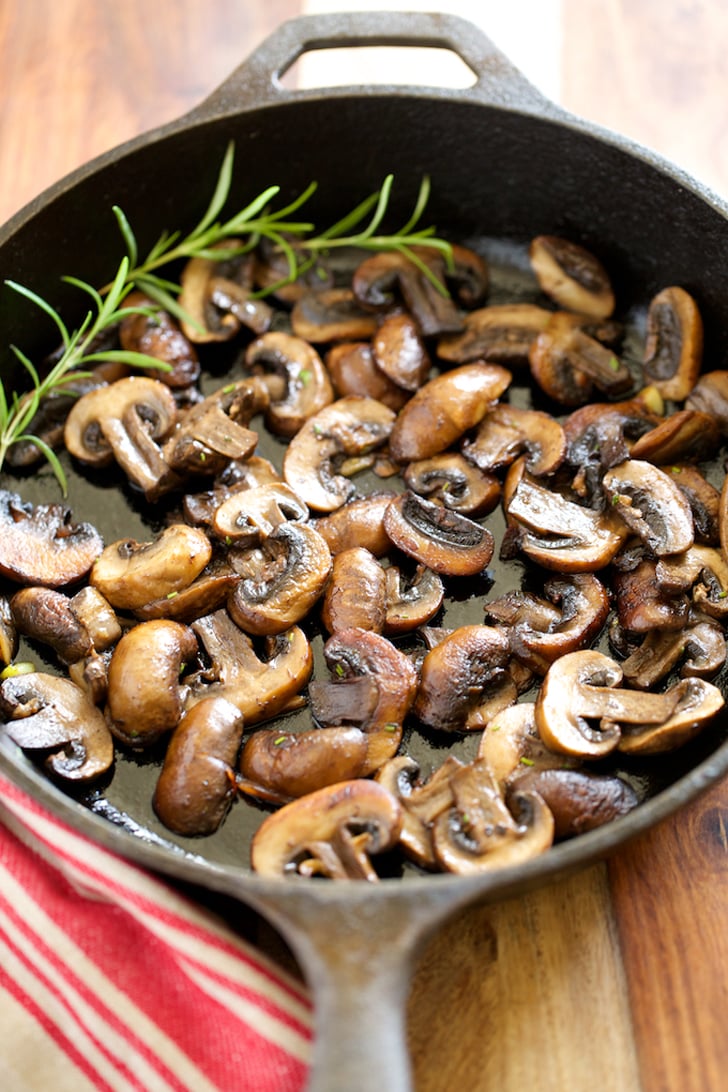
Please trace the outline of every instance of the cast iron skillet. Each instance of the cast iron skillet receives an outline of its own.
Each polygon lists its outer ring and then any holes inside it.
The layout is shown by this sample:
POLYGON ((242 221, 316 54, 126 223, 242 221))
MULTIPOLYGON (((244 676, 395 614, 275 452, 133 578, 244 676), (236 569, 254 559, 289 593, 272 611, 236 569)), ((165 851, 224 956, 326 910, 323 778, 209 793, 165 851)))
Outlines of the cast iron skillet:
MULTIPOLYGON (((116 268, 122 251, 110 210, 119 203, 138 232, 142 249, 154 242, 161 228, 191 227, 207 204, 227 141, 237 144, 235 207, 276 181, 283 186, 281 201, 298 193, 313 178, 322 183, 311 213, 316 222, 331 223, 394 172, 397 219, 406 219, 421 176, 430 173, 434 189, 429 214, 442 233, 454 238, 505 239, 516 249, 540 231, 571 236, 597 252, 612 273, 623 305, 643 305, 666 284, 682 284, 698 298, 706 324, 706 359, 719 362, 728 351, 728 209, 699 185, 646 151, 570 116, 540 96, 475 27, 451 16, 376 13, 302 18, 282 26, 200 107, 176 122, 139 137, 71 174, 19 213, 0 232, 0 282, 11 277, 71 310, 79 304, 73 290, 59 286, 66 272, 101 285, 116 268), (433 46, 452 50, 474 71, 474 85, 467 90, 373 87, 289 92, 277 80, 300 54, 313 49, 356 44, 433 46)), ((55 787, 6 739, 0 740, 0 769, 55 813, 89 836, 146 867, 239 899, 267 917, 284 934, 300 961, 315 995, 317 1032, 311 1088, 404 1091, 412 1082, 404 1040, 403 1009, 414 950, 439 923, 469 903, 507 898, 561 878, 618 848, 692 799, 728 771, 728 744, 725 720, 676 760, 662 765, 650 798, 627 817, 555 848, 531 863, 479 877, 405 875, 373 885, 262 880, 247 869, 248 848, 236 813, 217 838, 173 842, 151 815, 143 766, 132 777, 125 762, 104 795, 76 801, 55 787)), ((144 523, 133 505, 104 503, 104 485, 73 482, 70 502, 78 519, 96 519, 107 539, 134 534, 144 523)), ((50 332, 6 290, 0 293, 0 323, 4 344, 20 344, 29 355, 47 345, 50 332)), ((55 499, 49 479, 43 474, 21 484, 27 499, 55 499)))

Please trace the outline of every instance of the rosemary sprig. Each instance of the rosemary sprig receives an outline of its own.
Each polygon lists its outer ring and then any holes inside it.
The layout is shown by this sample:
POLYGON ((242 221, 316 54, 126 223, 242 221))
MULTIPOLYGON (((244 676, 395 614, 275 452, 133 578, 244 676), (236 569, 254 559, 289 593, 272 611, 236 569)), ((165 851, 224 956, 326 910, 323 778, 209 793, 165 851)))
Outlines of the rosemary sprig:
POLYGON ((418 227, 430 195, 430 179, 423 178, 412 215, 395 235, 379 232, 390 202, 394 178, 388 174, 381 188, 367 197, 349 213, 323 232, 316 233, 313 222, 296 218, 299 211, 314 194, 318 185, 312 181, 298 197, 282 208, 273 211, 271 204, 280 191, 280 186, 270 186, 228 219, 219 219, 231 193, 235 146, 228 144, 211 200, 199 222, 188 234, 164 231, 141 262, 137 238, 124 212, 117 205, 112 208, 127 251, 112 281, 100 289, 70 275, 62 279, 91 297, 91 307, 80 326, 71 333, 56 309, 32 290, 9 279, 5 284, 48 314, 60 333, 63 351, 49 372, 43 377, 26 355, 16 345, 10 348, 30 376, 31 386, 27 392, 8 395, 0 380, 0 470, 11 447, 21 442, 33 443, 49 463, 65 495, 67 488, 66 476, 56 453, 29 429, 43 398, 52 393, 72 393, 72 382, 88 375, 84 366, 108 359, 143 368, 168 369, 168 365, 143 354, 120 350, 94 351, 94 343, 98 336, 133 313, 154 313, 149 306, 131 307, 124 302, 132 289, 137 289, 176 318, 195 323, 178 302, 180 286, 163 274, 166 266, 195 257, 222 261, 252 250, 265 238, 286 258, 288 273, 277 283, 258 293, 262 296, 295 279, 316 261, 319 255, 338 247, 356 247, 368 250, 396 250, 410 258, 445 296, 448 292, 432 270, 412 248, 424 246, 436 249, 451 263, 451 244, 436 237, 434 227, 418 227), (236 240, 226 248, 225 240, 236 240))

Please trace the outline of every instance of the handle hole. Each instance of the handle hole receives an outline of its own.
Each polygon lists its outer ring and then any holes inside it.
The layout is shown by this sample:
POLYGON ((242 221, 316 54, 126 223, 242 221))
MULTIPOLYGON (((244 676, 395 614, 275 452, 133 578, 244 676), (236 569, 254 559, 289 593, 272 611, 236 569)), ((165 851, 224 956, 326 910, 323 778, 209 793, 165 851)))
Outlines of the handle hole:
POLYGON ((298 90, 362 84, 371 85, 397 85, 463 89, 471 87, 477 82, 477 75, 456 53, 445 47, 411 46, 353 46, 330 48, 311 48, 302 53, 278 78, 280 85, 289 90, 298 90))

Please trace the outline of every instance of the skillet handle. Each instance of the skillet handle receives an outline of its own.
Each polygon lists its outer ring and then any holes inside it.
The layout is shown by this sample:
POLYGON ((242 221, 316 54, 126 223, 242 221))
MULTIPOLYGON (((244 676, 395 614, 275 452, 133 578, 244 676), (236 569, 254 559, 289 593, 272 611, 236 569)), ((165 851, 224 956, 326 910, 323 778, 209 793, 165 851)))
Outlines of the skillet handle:
MULTIPOLYGON (((290 91, 280 84, 281 77, 303 53, 323 49, 362 46, 399 46, 440 48, 454 52, 474 73, 474 85, 464 89, 369 85, 356 87, 357 94, 410 93, 416 92, 475 101, 548 116, 562 116, 559 108, 534 87, 477 26, 457 16, 422 12, 367 12, 302 16, 281 24, 208 98, 186 117, 206 120, 261 106, 271 105, 296 98, 320 97, 321 89, 290 91)), ((325 88, 327 98, 350 94, 352 88, 325 88)))

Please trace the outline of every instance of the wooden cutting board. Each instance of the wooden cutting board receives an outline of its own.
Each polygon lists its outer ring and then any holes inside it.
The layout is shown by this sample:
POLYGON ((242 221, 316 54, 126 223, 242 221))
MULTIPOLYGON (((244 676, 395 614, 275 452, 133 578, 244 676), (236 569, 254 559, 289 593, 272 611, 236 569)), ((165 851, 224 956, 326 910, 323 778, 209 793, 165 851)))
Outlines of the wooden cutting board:
MULTIPOLYGON (((612 859, 564 883, 498 906, 468 910, 438 934, 420 960, 409 1005, 409 1031, 419 1092, 486 1091, 576 1092, 598 1086, 604 1092, 717 1092, 728 1086, 728 1037, 724 1029, 728 999, 728 784, 723 784, 612 859)), ((176 117, 198 103, 280 22, 302 10, 296 0, 216 0, 208 5, 190 0, 123 0, 1 0, 0 11, 0 222, 67 171, 139 132, 176 117)), ((567 107, 657 148, 728 195, 724 70, 728 47, 728 14, 711 2, 613 0, 607 5, 561 0, 563 101, 567 107)), ((447 10, 473 15, 473 4, 442 4, 447 10)), ((272 952, 279 948, 264 928, 255 935, 272 952)), ((515 16, 527 20, 528 4, 512 3, 515 16)))

